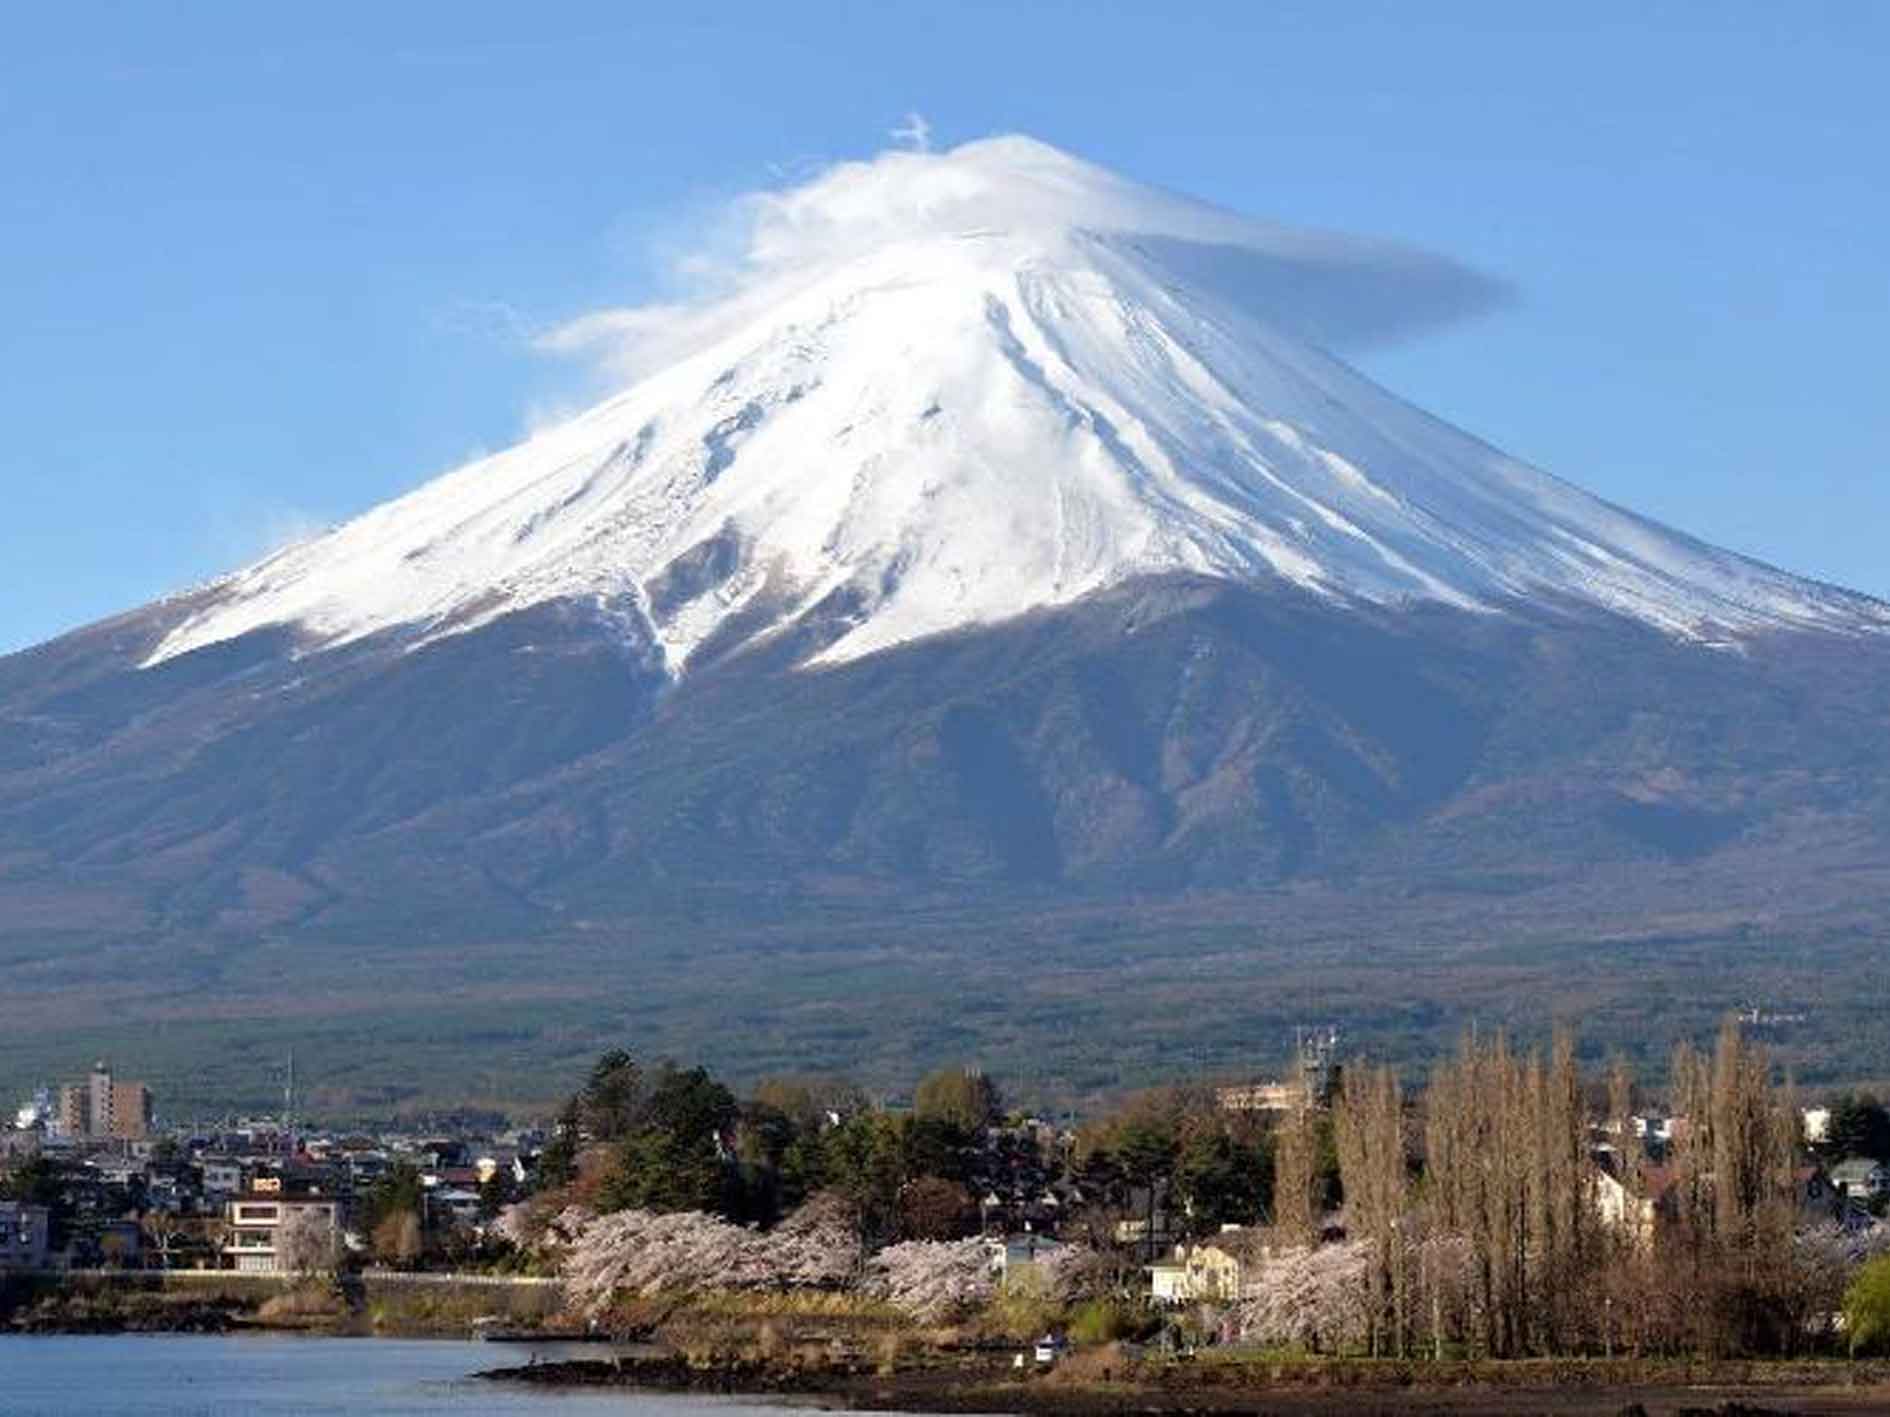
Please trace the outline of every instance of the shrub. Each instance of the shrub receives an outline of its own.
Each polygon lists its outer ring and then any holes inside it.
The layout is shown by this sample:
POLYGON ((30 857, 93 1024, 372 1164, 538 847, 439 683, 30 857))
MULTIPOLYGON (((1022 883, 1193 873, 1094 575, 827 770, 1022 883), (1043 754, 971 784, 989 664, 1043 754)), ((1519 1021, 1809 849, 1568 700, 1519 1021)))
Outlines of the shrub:
POLYGON ((1031 1341, 1060 1324, 1065 1314, 1062 1306, 1042 1294, 1011 1288, 999 1292, 979 1316, 983 1330, 991 1335, 1022 1342, 1031 1341))
POLYGON ((1881 1255, 1866 1263, 1845 1291, 1842 1310, 1851 1354, 1885 1351, 1890 1346, 1890 1255, 1881 1255))
POLYGON ((1068 1335, 1072 1342, 1081 1345, 1097 1345, 1109 1343, 1133 1335, 1138 1327, 1137 1316, 1127 1305, 1111 1300, 1092 1300, 1078 1306, 1070 1317, 1068 1335))

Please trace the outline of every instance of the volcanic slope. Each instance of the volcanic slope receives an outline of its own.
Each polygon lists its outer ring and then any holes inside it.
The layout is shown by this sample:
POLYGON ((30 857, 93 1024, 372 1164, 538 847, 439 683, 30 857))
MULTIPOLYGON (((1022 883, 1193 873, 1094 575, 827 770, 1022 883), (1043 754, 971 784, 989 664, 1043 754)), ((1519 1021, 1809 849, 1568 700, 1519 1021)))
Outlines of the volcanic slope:
POLYGON ((1218 1057, 1300 1007, 1418 1046, 1541 985, 1622 1019, 1695 970, 1706 1014, 1743 992, 1811 996, 1832 961, 1870 957, 1889 817, 1887 608, 1703 545, 1512 460, 1388 395, 1333 354, 1484 304, 1495 293, 1471 274, 1404 250, 1277 229, 1131 184, 1038 143, 1006 139, 846 166, 754 207, 747 250, 714 301, 593 316, 553 342, 614 341, 629 383, 596 409, 215 583, 0 661, 0 954, 12 1051, 22 1060, 115 1018, 174 1039, 271 1018, 269 1037, 421 1033, 454 1060, 494 1028, 520 1059, 580 1054, 631 1015, 671 1047, 763 1065, 861 1066, 888 1078, 928 1057, 980 1052, 1033 1060, 1051 1083, 1094 1085, 1093 1040, 1125 1037, 1110 1066, 1141 1076, 1176 1064, 1172 1044, 1218 1021, 1218 1057))

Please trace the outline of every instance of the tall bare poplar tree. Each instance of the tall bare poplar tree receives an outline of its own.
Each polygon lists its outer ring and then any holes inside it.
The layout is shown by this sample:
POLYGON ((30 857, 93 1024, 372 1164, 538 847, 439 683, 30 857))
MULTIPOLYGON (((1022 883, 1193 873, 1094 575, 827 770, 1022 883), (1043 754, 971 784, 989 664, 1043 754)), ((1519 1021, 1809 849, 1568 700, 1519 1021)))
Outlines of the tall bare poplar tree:
POLYGON ((1691 1340, 1695 1348, 1714 1353, 1790 1348, 1803 1327, 1792 1317, 1791 1245, 1796 1216, 1796 1121, 1788 1090, 1774 1087, 1769 1054, 1746 1041, 1735 1018, 1724 1023, 1710 1060, 1685 1043, 1676 1049, 1672 1069, 1675 1116, 1673 1231, 1667 1250, 1684 1264, 1693 1289, 1687 1308, 1698 1319, 1691 1340))
POLYGON ((1367 1240, 1370 1246, 1370 1343, 1374 1355, 1387 1350, 1402 1358, 1406 1354, 1409 1329, 1408 1293, 1409 1283, 1407 1168, 1404 1143, 1402 1091, 1391 1068, 1369 1068, 1360 1064, 1346 1070, 1335 1126, 1350 1238, 1367 1240))
POLYGON ((1278 1128, 1275 1153, 1273 1220, 1284 1244, 1311 1245, 1318 1236, 1319 1207, 1315 1192, 1318 1179, 1318 1143, 1315 1118, 1311 1108, 1301 1103, 1283 1115, 1278 1128))

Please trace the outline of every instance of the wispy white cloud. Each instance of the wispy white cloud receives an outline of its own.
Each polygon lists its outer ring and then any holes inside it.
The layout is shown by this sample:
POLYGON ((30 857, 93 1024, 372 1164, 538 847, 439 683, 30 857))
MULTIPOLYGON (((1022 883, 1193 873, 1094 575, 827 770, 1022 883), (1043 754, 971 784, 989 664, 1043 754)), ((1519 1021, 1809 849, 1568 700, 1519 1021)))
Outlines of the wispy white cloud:
POLYGON ((923 153, 931 151, 931 126, 924 116, 914 111, 907 114, 901 124, 893 128, 888 135, 900 148, 923 153))
POLYGON ((1136 183, 1027 137, 998 137, 934 153, 924 117, 912 113, 892 135, 902 146, 867 160, 832 163, 808 177, 713 204, 662 234, 660 267, 670 296, 651 303, 593 311, 531 335, 532 346, 544 353, 593 361, 612 380, 634 379, 732 332, 778 300, 873 251, 903 242, 978 232, 1092 234, 1130 242, 1184 280, 1212 283, 1218 294, 1333 348, 1356 349, 1416 335, 1505 303, 1506 286, 1445 257, 1392 243, 1262 221, 1136 183))
POLYGON ((203 553, 210 564, 224 565, 253 563, 325 532, 331 524, 314 513, 251 487, 233 488, 226 485, 219 488, 207 487, 202 491, 203 503, 197 522, 203 553))

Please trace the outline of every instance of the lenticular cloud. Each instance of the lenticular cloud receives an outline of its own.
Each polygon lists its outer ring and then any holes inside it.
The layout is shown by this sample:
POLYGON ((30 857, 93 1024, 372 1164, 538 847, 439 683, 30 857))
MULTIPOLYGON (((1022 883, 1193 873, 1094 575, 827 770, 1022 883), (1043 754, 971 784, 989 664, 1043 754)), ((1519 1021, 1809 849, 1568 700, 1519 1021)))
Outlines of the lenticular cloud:
POLYGON ((1006 135, 939 152, 898 149, 865 161, 838 163, 800 185, 748 194, 730 204, 707 247, 736 252, 728 259, 692 255, 681 274, 702 293, 694 300, 597 311, 557 327, 538 342, 548 352, 602 355, 614 376, 630 378, 675 361, 745 323, 753 314, 875 252, 938 239, 1003 236, 1046 246, 1088 238, 1129 245, 1143 258, 1294 335, 1345 353, 1409 338, 1495 308, 1510 299, 1507 286, 1449 259, 1403 245, 1261 221, 1126 179, 1034 139, 1006 135))

